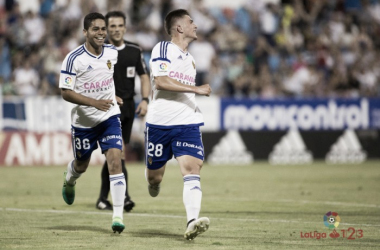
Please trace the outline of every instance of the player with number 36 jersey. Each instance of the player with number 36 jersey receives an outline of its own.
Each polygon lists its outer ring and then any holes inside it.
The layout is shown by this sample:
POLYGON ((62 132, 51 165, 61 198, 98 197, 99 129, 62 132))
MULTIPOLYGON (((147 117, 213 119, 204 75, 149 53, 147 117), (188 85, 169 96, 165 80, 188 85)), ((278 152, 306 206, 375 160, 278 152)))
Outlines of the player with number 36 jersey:
POLYGON ((112 99, 114 104, 107 113, 92 106, 76 105, 72 110, 72 124, 74 127, 85 128, 93 127, 112 116, 120 114, 120 110, 117 104, 115 96, 115 90, 113 77, 114 67, 117 61, 118 52, 113 45, 105 44, 103 46, 103 52, 99 55, 94 55, 90 53, 84 43, 66 56, 62 64, 59 85, 60 88, 69 89, 74 91, 79 94, 87 96, 94 99, 112 99))
POLYGON ((69 205, 74 204, 76 183, 83 173, 85 173, 90 163, 92 152, 97 149, 99 145, 108 163, 110 186, 113 203, 113 211, 111 229, 115 232, 121 233, 125 227, 123 220, 123 209, 126 186, 125 177, 121 167, 122 136, 120 118, 120 110, 117 104, 113 77, 114 66, 117 62, 118 52, 113 45, 104 44, 107 32, 105 18, 102 14, 94 12, 86 15, 83 22, 83 34, 86 40, 84 44, 69 53, 64 60, 62 64, 59 85, 62 97, 65 101, 75 104, 72 110, 71 130, 74 159, 68 163, 67 169, 64 173, 62 192, 63 200, 69 205))

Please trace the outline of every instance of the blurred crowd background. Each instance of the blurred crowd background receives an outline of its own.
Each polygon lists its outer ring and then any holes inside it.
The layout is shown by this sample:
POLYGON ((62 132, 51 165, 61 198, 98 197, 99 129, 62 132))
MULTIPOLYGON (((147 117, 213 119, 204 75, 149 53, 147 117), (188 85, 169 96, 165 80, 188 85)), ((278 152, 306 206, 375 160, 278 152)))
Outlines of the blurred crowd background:
POLYGON ((201 0, 126 0, 122 1, 114 0, 102 1, 98 0, 0 0, 0 82, 4 96, 40 96, 59 95, 58 83, 61 64, 67 53, 84 42, 83 30, 83 17, 90 12, 99 12, 104 14, 112 10, 122 10, 128 15, 126 40, 138 43, 142 47, 145 60, 149 61, 151 50, 156 43, 162 40, 170 40, 163 29, 163 19, 170 10, 180 8, 188 9, 198 28, 198 40, 190 44, 189 50, 195 59, 198 74, 196 79, 197 85, 210 84, 215 94, 221 97, 246 98, 277 98, 292 97, 297 98, 310 97, 333 98, 380 97, 380 0, 247 0, 234 7, 224 7, 207 5, 201 0))

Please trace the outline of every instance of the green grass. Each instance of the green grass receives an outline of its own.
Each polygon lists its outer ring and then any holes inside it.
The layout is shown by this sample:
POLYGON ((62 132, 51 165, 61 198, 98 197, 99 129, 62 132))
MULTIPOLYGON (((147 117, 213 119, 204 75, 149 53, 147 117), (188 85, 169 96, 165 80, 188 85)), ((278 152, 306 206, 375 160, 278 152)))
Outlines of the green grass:
POLYGON ((76 200, 72 206, 65 205, 61 195, 64 166, 46 167, 0 167, 0 249, 138 249, 204 249, 208 250, 241 249, 378 249, 380 245, 380 163, 375 161, 359 165, 328 165, 321 163, 303 166, 272 166, 261 161, 250 166, 204 166, 201 177, 203 194, 201 216, 208 216, 211 221, 210 230, 190 242, 183 239, 186 221, 182 198, 183 181, 177 166, 167 166, 159 197, 151 198, 148 194, 143 165, 128 165, 130 194, 137 205, 130 214, 125 213, 126 230, 120 235, 111 232, 111 213, 94 209, 100 186, 100 166, 90 166, 87 172, 78 181, 76 189, 76 200), (323 215, 330 210, 339 213, 342 221, 337 229, 338 233, 351 227, 356 230, 363 229, 363 238, 351 240, 341 237, 334 239, 329 237, 330 230, 323 225, 323 215), (328 234, 326 239, 301 238, 301 233, 309 233, 315 231, 328 234))

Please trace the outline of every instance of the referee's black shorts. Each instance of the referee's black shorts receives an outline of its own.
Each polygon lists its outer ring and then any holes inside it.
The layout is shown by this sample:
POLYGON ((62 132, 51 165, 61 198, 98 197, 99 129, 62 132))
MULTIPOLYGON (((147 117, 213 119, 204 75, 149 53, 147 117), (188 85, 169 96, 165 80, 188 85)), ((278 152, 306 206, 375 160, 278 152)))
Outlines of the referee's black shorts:
POLYGON ((131 132, 135 115, 135 104, 134 100, 131 98, 129 99, 123 99, 123 106, 120 107, 121 114, 120 116, 122 132, 122 136, 125 144, 129 143, 131 135, 131 132))

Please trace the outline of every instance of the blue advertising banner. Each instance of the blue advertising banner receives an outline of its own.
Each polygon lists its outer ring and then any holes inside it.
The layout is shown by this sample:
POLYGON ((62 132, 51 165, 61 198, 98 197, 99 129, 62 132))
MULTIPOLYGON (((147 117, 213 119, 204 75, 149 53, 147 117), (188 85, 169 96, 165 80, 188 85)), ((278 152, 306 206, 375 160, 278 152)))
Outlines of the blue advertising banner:
POLYGON ((286 130, 290 129, 309 130, 341 130, 349 128, 354 130, 359 129, 380 129, 380 98, 369 99, 362 98, 360 99, 289 99, 267 100, 251 100, 221 99, 221 130, 274 130, 286 130))

